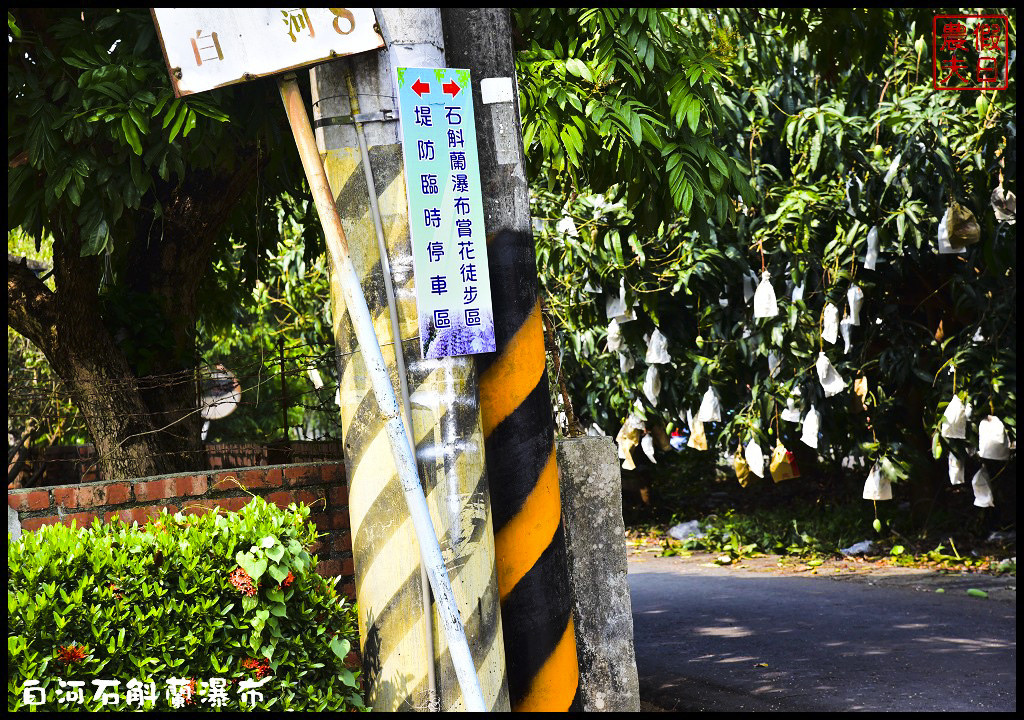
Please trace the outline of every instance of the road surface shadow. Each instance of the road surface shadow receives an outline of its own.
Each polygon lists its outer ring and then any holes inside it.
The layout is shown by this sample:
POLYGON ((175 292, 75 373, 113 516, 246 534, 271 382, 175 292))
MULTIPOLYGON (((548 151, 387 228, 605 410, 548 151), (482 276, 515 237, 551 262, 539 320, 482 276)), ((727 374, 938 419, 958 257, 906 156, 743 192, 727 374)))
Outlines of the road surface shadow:
POLYGON ((673 711, 779 710, 832 711, 1013 711, 1016 706, 1016 603, 990 601, 956 593, 916 592, 913 587, 830 581, 817 577, 794 577, 687 565, 674 558, 654 558, 630 563, 635 645, 642 700, 673 711))

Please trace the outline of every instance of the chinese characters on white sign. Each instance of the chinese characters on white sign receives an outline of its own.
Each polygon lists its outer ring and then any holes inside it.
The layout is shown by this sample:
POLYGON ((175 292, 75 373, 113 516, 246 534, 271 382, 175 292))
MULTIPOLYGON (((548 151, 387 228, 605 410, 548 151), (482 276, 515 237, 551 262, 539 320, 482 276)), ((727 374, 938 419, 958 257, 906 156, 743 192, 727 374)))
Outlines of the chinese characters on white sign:
POLYGON ((420 334, 423 357, 429 359, 495 351, 495 343, 473 103, 468 69, 398 68, 399 96, 420 334))
POLYGON ((153 8, 153 13, 176 95, 181 96, 225 86, 346 55, 379 48, 384 44, 375 27, 375 16, 371 8, 153 8))

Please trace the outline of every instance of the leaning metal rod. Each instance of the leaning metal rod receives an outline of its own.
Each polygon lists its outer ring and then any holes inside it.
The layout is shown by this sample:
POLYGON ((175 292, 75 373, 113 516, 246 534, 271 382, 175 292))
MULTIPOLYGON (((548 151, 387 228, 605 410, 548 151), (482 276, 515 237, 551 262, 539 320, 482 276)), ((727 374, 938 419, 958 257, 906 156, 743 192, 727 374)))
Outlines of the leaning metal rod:
MULTIPOLYGON (((415 444, 412 423, 412 414, 397 304, 387 247, 382 225, 377 192, 362 123, 354 119, 359 116, 360 110, 352 75, 351 67, 347 67, 345 73, 350 105, 368 191, 368 197, 378 245, 385 291, 388 303, 394 349, 402 403, 405 413, 407 433, 413 448, 415 444)), ((434 660, 433 637, 433 613, 425 562, 420 562, 420 579, 424 624, 428 693, 430 712, 439 709, 434 660)))
POLYGON ((379 408, 386 419, 386 431, 433 593, 453 664, 468 711, 486 711, 483 695, 445 566, 419 479, 412 446, 405 429, 399 405, 391 383, 357 273, 351 261, 345 236, 294 73, 289 73, 278 79, 279 88, 289 122, 321 221, 328 250, 339 281, 379 408))

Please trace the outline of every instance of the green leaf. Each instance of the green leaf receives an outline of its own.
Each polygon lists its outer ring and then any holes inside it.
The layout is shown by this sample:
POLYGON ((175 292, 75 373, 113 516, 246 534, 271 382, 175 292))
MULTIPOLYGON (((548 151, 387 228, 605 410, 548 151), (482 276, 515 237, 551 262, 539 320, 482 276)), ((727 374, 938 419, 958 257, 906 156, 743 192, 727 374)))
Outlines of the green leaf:
POLYGON ((268 573, 271 577, 279 583, 283 582, 289 572, 289 567, 275 563, 269 566, 268 573))
POLYGON ((343 638, 335 637, 330 641, 330 648, 340 660, 344 660, 350 651, 351 647, 349 641, 343 638))

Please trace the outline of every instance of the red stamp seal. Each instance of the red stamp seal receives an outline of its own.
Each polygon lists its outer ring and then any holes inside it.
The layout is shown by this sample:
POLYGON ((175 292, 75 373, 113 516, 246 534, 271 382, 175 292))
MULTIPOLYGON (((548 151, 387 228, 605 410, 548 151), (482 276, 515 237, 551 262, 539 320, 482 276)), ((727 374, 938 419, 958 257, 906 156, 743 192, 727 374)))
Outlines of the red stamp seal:
POLYGON ((936 89, 953 90, 999 90, 1008 88, 1009 44, 1009 24, 1006 15, 935 15, 933 21, 933 85, 936 89))

